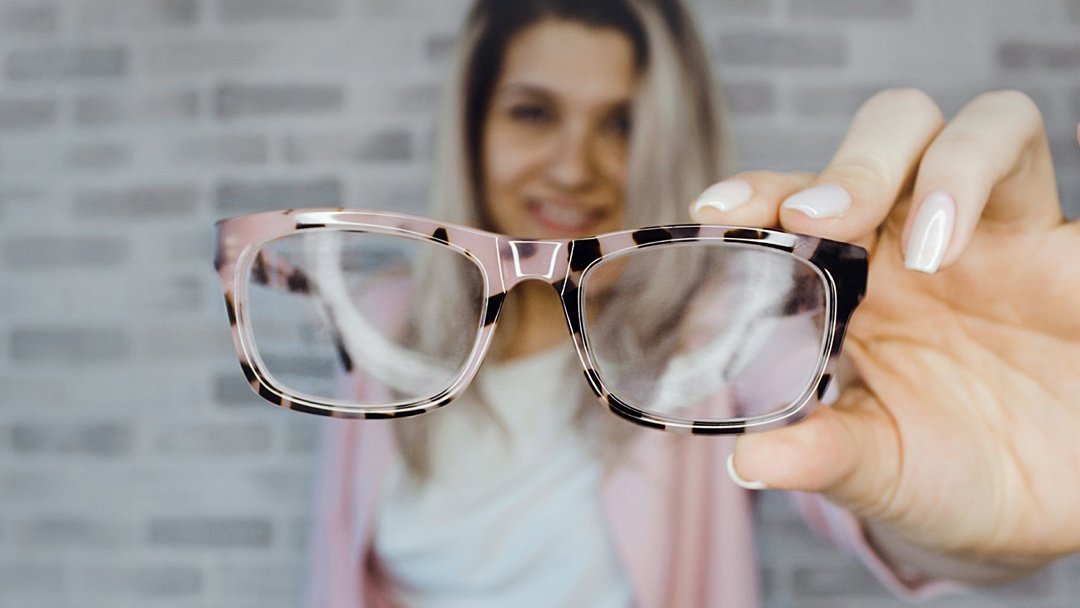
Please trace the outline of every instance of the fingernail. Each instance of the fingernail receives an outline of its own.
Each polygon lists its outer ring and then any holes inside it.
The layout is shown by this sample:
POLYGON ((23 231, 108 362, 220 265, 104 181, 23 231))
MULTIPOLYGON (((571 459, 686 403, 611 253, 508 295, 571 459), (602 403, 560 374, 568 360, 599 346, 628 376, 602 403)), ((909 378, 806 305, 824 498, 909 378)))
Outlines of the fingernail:
POLYGON ((851 196, 846 190, 836 184, 822 184, 797 193, 787 198, 782 205, 785 208, 797 210, 812 218, 817 219, 837 217, 847 211, 851 204, 851 196))
POLYGON ((705 208, 712 208, 724 212, 730 211, 745 204, 751 199, 753 192, 752 185, 742 180, 732 179, 719 182, 706 189, 698 198, 694 204, 694 212, 699 211, 705 208))
POLYGON ((909 238, 905 252, 905 268, 926 273, 935 273, 940 267, 951 239, 955 222, 956 206, 952 197, 945 192, 935 191, 926 196, 918 211, 909 233, 909 238))
POLYGON ((727 472, 732 481, 738 486, 748 490, 757 491, 769 489, 768 485, 759 481, 749 481, 742 478, 735 469, 734 464, 734 452, 727 457, 726 464, 727 472))

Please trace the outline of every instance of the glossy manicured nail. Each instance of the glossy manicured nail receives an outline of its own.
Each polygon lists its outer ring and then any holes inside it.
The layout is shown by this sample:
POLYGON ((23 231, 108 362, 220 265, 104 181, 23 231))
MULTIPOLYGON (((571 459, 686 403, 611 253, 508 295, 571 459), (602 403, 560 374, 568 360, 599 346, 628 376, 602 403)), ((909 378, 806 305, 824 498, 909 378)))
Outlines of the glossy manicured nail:
POLYGON ((734 462, 734 454, 732 453, 727 457, 726 464, 728 475, 735 484, 745 489, 756 491, 769 489, 768 485, 759 481, 748 481, 741 477, 735 469, 734 462))
POLYGON ((945 192, 935 191, 926 196, 918 211, 909 233, 909 238, 905 251, 905 268, 926 273, 935 273, 940 267, 951 239, 955 222, 956 206, 952 197, 945 192))
POLYGON ((719 182, 706 189, 698 198, 694 204, 694 212, 707 208, 712 208, 724 212, 730 211, 747 203, 752 198, 753 188, 749 183, 739 179, 732 179, 719 182))
POLYGON ((852 201, 850 194, 840 186, 833 184, 822 184, 797 193, 787 198, 782 205, 785 208, 797 210, 812 218, 817 219, 838 217, 848 210, 852 201))

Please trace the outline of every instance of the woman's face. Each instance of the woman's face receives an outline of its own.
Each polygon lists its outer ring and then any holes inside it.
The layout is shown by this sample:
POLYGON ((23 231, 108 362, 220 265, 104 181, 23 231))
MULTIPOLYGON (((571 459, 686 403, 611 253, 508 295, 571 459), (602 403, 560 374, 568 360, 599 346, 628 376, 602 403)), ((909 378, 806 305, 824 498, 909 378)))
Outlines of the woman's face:
POLYGON ((510 42, 482 129, 482 188, 485 210, 497 231, 525 238, 574 238, 622 228, 627 149, 630 131, 630 106, 637 82, 632 43, 626 35, 612 28, 594 28, 569 20, 546 19, 522 31, 510 42))

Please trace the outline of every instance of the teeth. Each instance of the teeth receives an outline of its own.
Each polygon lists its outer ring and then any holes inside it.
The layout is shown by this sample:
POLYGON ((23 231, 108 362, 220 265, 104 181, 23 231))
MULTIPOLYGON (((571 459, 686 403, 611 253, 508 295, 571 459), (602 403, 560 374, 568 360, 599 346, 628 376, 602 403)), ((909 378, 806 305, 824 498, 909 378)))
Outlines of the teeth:
POLYGON ((582 226, 590 221, 589 214, 577 208, 553 203, 546 201, 541 201, 540 209, 541 213, 552 221, 552 222, 568 226, 582 226))

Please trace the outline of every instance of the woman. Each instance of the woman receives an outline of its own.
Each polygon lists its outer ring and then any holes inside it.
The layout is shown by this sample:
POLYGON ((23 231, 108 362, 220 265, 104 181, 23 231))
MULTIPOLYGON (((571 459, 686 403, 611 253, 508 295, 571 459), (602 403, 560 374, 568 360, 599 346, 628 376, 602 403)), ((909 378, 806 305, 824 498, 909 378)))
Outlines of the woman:
MULTIPOLYGON (((810 520, 856 550, 900 592, 918 592, 933 575, 977 581, 1015 575, 1080 546, 1080 540, 1039 525, 1066 522, 1079 497, 1052 482, 1076 473, 1030 443, 1047 429, 1079 424, 1064 398, 1080 389, 1076 325, 1077 279, 1040 285, 1056 294, 1039 303, 1001 288, 1000 271, 1025 288, 1047 275, 1002 254, 1032 251, 1041 259, 1078 252, 1076 229, 1062 224, 1038 114, 1015 93, 979 97, 947 127, 933 103, 915 91, 891 91, 875 97, 860 111, 835 161, 821 176, 746 173, 709 188, 693 207, 695 221, 771 226, 858 242, 872 250, 871 291, 849 348, 858 375, 836 403, 800 425, 739 440, 731 473, 744 487, 818 490, 859 518, 814 499, 804 501, 810 520), (1012 407, 1038 397, 1040 421, 1023 420, 1012 407), (1020 208, 1021 192, 1036 208, 1020 208), (940 457, 956 465, 943 474, 940 457)), ((591 418, 576 390, 522 391, 523 381, 561 371, 565 321, 552 294, 525 284, 508 303, 493 358, 468 403, 447 408, 395 433, 379 423, 335 424, 326 437, 309 602, 312 606, 417 605, 751 606, 757 603, 747 497, 720 479, 731 444, 725 440, 679 440, 657 432, 633 433, 591 418), (547 416, 518 419, 547 405, 547 416), (594 434, 569 432, 604 425, 594 434)), ((568 238, 621 228, 685 220, 684 203, 724 174, 731 158, 700 45, 680 4, 666 0, 480 2, 470 15, 443 120, 436 210, 444 219, 531 238, 568 238)))

